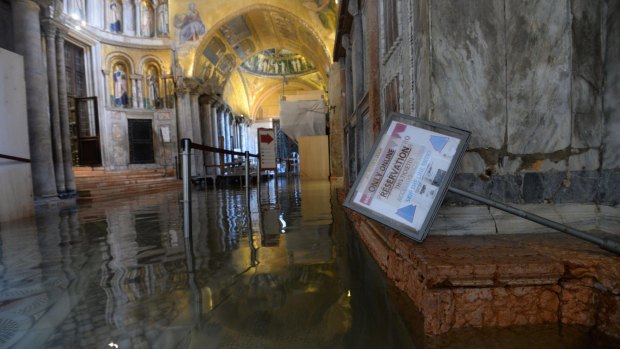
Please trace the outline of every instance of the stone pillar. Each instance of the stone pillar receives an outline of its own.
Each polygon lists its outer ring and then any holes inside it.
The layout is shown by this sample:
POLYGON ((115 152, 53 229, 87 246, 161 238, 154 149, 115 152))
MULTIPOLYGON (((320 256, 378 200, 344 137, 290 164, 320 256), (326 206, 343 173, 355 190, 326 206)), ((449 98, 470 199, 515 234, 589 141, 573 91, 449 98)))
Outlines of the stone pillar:
MULTIPOLYGON (((356 0, 349 2, 348 12, 353 16, 351 45, 352 55, 352 75, 354 107, 357 107, 361 100, 364 94, 364 51, 363 28, 362 15, 356 0)), ((349 56, 348 51, 347 53, 347 59, 349 56)))
POLYGON ((104 105, 107 107, 114 107, 114 104, 112 100, 110 90, 109 92, 110 75, 110 71, 108 70, 102 69, 102 73, 104 77, 104 105))
MULTIPOLYGON (((65 189, 72 196, 76 191, 76 185, 73 170, 71 142, 68 105, 66 76, 65 69, 65 62, 64 43, 65 37, 68 31, 63 28, 58 28, 56 40, 57 65, 58 93, 60 121, 60 126, 62 143, 63 161, 65 180, 65 189)), ((106 101, 108 100, 107 91, 107 75, 105 75, 106 80, 106 101)))
POLYGON ((163 103, 163 108, 166 109, 168 108, 167 87, 167 78, 162 76, 162 80, 163 90, 162 88, 163 94, 163 99, 162 97, 163 103))
POLYGON ((144 108, 144 104, 143 85, 143 81, 142 77, 140 77, 136 79, 137 87, 137 108, 141 108, 140 109, 144 108))
MULTIPOLYGON (((204 145, 212 145, 211 119, 210 115, 212 110, 211 105, 211 100, 206 96, 202 96, 199 101, 200 105, 200 120, 201 132, 202 140, 204 145)), ((213 172, 211 170, 213 163, 213 152, 207 152, 204 157, 206 169, 205 170, 205 174, 209 174, 213 172)))
POLYGON ((13 17, 15 52, 24 57, 29 138, 34 198, 43 198, 57 196, 52 154, 51 128, 49 116, 49 98, 47 88, 47 76, 43 63, 41 39, 41 31, 39 19, 40 6, 32 0, 11 0, 13 17))
MULTIPOLYGON (((211 142, 210 146, 218 148, 219 146, 218 136, 217 117, 218 119, 217 113, 218 105, 216 101, 211 101, 211 111, 209 114, 209 123, 211 126, 210 130, 211 132, 211 142)), ((212 155, 213 159, 213 165, 220 165, 220 157, 215 153, 212 155)), ((214 167, 212 171, 216 174, 220 173, 219 167, 214 167)))
POLYGON ((132 0, 123 0, 123 15, 122 19, 123 21, 122 25, 122 29, 123 34, 128 35, 135 35, 136 31, 135 30, 135 9, 134 4, 132 0))
POLYGON ((138 98, 137 85, 138 85, 137 81, 139 80, 138 76, 134 75, 131 75, 130 78, 131 82, 132 100, 132 108, 138 108, 138 98))
POLYGON ((345 120, 348 120, 349 116, 353 113, 354 105, 354 99, 352 69, 352 53, 350 39, 349 34, 343 35, 341 40, 342 46, 346 51, 346 55, 344 64, 345 74, 345 80, 346 111, 346 115, 345 120))
POLYGON ((66 191, 65 186, 65 181, 63 161, 62 142, 60 124, 57 72, 56 60, 57 60, 55 39, 57 30, 56 25, 51 19, 45 19, 42 24, 44 31, 46 42, 47 74, 51 116, 52 148, 56 186, 57 193, 63 193, 66 191))
MULTIPOLYGON (((220 105, 217 103, 212 103, 211 121, 212 129, 212 142, 211 146, 218 148, 220 147, 219 140, 219 111, 220 105)), ((214 165, 218 166, 214 168, 217 175, 221 174, 220 167, 219 168, 220 162, 220 157, 218 154, 214 154, 214 165)))
MULTIPOLYGON (((192 142, 199 144, 204 144, 203 139, 201 133, 200 120, 199 97, 198 92, 194 90, 190 94, 190 108, 191 112, 192 132, 192 142)), ((193 166, 195 171, 195 174, 199 176, 204 175, 204 167, 203 152, 195 149, 193 151, 195 155, 194 156, 193 166)))

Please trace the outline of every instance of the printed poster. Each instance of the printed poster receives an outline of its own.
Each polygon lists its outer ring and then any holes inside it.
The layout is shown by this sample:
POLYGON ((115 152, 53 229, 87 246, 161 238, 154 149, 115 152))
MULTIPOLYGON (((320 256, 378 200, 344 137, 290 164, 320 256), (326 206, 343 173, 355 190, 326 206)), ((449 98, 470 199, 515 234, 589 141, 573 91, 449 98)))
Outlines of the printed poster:
POLYGON ((459 138, 413 126, 396 120, 392 120, 387 131, 381 139, 362 176, 357 183, 355 195, 351 198, 352 202, 384 216, 390 219, 408 226, 417 231, 421 230, 428 215, 432 212, 433 204, 440 191, 440 187, 448 174, 452 162, 461 156, 455 156, 460 150, 459 146, 463 141, 459 138))

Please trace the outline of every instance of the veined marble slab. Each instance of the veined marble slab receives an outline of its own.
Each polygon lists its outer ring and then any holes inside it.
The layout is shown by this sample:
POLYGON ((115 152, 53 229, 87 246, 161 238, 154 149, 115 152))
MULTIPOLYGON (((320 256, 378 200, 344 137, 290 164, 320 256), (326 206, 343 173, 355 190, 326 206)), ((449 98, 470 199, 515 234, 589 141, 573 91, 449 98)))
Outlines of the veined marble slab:
MULTIPOLYGON (((429 233, 431 235, 444 235, 448 236, 465 235, 525 234, 557 232, 553 229, 500 210, 490 207, 478 205, 474 206, 452 207, 441 207, 429 233)), ((615 207, 590 204, 526 204, 512 206, 562 224, 581 230, 587 231, 595 229, 614 234, 620 235, 620 207, 615 207)))
POLYGON ((508 125, 508 152, 515 154, 548 153, 566 148, 570 144, 571 134, 570 88, 571 84, 570 52, 571 48, 570 44, 571 32, 569 2, 565 0, 543 1, 506 1, 506 18, 508 109, 507 121, 508 125))

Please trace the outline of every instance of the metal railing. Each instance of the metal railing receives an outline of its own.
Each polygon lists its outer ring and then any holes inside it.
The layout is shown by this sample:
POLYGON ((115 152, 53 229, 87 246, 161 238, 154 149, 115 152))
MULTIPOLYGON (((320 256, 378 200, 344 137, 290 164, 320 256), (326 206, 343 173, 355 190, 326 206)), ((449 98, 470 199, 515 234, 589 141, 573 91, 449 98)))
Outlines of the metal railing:
POLYGON ((243 152, 232 151, 225 149, 217 148, 196 143, 192 143, 190 139, 186 138, 181 140, 182 146, 182 167, 183 191, 184 229, 184 235, 186 239, 189 239, 191 231, 191 175, 190 171, 191 165, 191 149, 228 155, 243 156, 245 157, 245 179, 246 201, 248 208, 250 204, 250 157, 258 158, 258 154, 252 154, 247 151, 243 152))
POLYGON ((0 158, 16 161, 20 162, 29 163, 32 161, 29 159, 13 156, 4 154, 0 154, 0 158))

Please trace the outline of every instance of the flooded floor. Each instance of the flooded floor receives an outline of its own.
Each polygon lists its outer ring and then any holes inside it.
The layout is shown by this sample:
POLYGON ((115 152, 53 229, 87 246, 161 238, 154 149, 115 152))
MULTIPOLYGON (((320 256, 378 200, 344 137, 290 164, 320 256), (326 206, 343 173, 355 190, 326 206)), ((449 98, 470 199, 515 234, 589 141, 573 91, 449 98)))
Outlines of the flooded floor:
POLYGON ((185 240, 183 231, 181 193, 170 192, 41 213, 33 220, 3 224, 0 228, 0 348, 409 348, 415 345, 390 300, 383 276, 353 234, 340 208, 334 206, 329 182, 301 182, 296 179, 281 179, 277 188, 273 180, 261 187, 260 203, 255 187, 251 193, 249 214, 242 188, 193 190, 191 239, 185 240))
POLYGON ((276 188, 274 179, 262 185, 260 194, 253 188, 248 211, 244 189, 237 187, 193 191, 191 235, 189 240, 184 237, 181 193, 174 191, 39 213, 35 219, 0 225, 0 348, 413 348, 612 348, 619 344, 577 327, 548 325, 498 329, 462 329, 434 338, 423 337, 421 320, 410 301, 388 283, 352 230, 340 206, 334 203, 335 192, 328 182, 302 182, 295 178, 281 178, 276 188))

